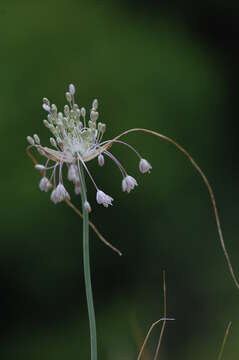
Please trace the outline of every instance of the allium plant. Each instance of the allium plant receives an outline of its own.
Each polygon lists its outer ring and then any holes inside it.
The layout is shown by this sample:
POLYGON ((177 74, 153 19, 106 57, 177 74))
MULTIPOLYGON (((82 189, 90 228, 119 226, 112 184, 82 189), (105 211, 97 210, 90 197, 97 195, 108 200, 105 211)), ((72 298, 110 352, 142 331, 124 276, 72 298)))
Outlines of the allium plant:
POLYGON ((122 176, 121 188, 123 192, 129 193, 138 185, 136 179, 130 175, 120 161, 111 152, 112 145, 118 143, 126 147, 135 154, 138 159, 138 167, 141 174, 151 173, 152 165, 130 144, 122 140, 121 137, 132 132, 144 132, 158 137, 172 144, 189 159, 191 163, 203 179, 209 193, 213 208, 220 241, 231 274, 234 282, 239 290, 239 284, 236 278, 225 246, 213 191, 204 173, 187 151, 175 141, 170 138, 155 131, 140 128, 136 128, 124 131, 113 139, 103 140, 106 129, 106 124, 99 121, 98 101, 94 98, 87 121, 86 109, 75 102, 75 86, 71 83, 65 97, 68 103, 64 108, 64 112, 59 112, 55 104, 51 104, 47 98, 43 98, 43 108, 47 114, 47 119, 43 120, 45 127, 49 129, 51 135, 50 140, 51 148, 42 145, 38 135, 28 136, 27 140, 29 144, 27 151, 35 165, 35 169, 39 171, 42 176, 39 185, 40 191, 51 192, 50 199, 54 204, 65 202, 79 215, 83 218, 83 251, 84 273, 91 339, 91 360, 97 360, 97 349, 96 326, 91 283, 89 249, 89 224, 105 244, 121 255, 120 251, 107 242, 94 225, 89 220, 89 214, 92 208, 87 198, 87 192, 85 178, 85 174, 89 177, 95 189, 96 202, 105 207, 113 204, 113 198, 102 190, 98 185, 86 164, 97 157, 99 167, 104 167, 105 158, 112 160, 118 168, 122 176), (75 194, 81 196, 82 208, 82 213, 72 204, 69 192, 63 181, 63 167, 67 167, 67 180, 74 184, 75 194), (42 164, 38 163, 30 150, 34 148, 45 160, 42 164))

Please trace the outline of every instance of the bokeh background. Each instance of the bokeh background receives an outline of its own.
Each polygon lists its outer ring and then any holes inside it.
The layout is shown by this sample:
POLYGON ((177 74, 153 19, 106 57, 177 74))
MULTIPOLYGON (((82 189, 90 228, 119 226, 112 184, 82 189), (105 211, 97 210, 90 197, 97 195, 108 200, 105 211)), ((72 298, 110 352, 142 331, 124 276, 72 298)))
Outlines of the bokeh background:
MULTIPOLYGON (((64 92, 72 81, 77 87, 77 102, 89 108, 94 97, 99 98, 101 119, 107 123, 107 139, 126 129, 138 126, 154 129, 172 137, 185 146, 205 171, 214 189, 219 208, 225 239, 235 271, 239 275, 238 213, 239 209, 238 122, 239 5, 237 1, 202 0, 193 2, 186 1, 87 0, 30 1, 0 0, 0 83, 1 159, 0 326, 1 330, 0 351, 1 359, 49 360, 78 359, 89 359, 89 335, 82 266, 82 222, 65 204, 56 206, 49 201, 49 194, 42 194, 38 188, 39 177, 25 153, 26 136, 38 133, 43 144, 49 145, 49 134, 42 124, 45 114, 41 107, 42 96, 46 96, 61 108, 65 103, 64 92)), ((170 145, 150 136, 138 133, 127 136, 127 140, 139 150, 154 166, 151 175, 139 175, 137 159, 126 149, 116 145, 114 151, 140 185, 129 196, 121 192, 120 174, 108 160, 102 170, 95 161, 90 164, 90 168, 101 187, 115 198, 114 207, 106 209, 96 205, 93 186, 88 182, 89 195, 93 210, 91 218, 108 240, 122 250, 123 257, 118 257, 107 248, 91 232, 91 261, 99 346, 99 359, 130 360, 135 358, 150 324, 162 316, 163 308, 162 271, 166 271, 168 306, 168 316, 175 317, 176 321, 168 323, 161 348, 161 359, 215 359, 219 351, 227 323, 232 320, 232 331, 225 349, 225 359, 234 360, 239 358, 239 294, 232 281, 220 246, 209 196, 200 178, 187 160, 170 145)), ((144 359, 152 359, 160 330, 159 326, 152 334, 144 359)), ((73 196, 74 203, 80 205, 80 199, 73 196)))

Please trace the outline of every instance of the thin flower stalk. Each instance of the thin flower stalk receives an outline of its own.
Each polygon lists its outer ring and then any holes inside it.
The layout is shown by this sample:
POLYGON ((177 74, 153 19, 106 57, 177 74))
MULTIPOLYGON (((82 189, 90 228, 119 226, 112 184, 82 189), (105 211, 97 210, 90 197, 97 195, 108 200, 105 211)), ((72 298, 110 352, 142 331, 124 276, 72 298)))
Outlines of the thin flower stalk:
POLYGON ((83 166, 80 163, 79 167, 79 171, 81 182, 81 187, 82 191, 81 196, 82 202, 83 224, 83 254, 84 274, 87 304, 89 321, 90 331, 91 353, 91 360, 97 360, 97 341, 96 324, 94 307, 91 281, 90 266, 89 243, 89 211, 85 205, 87 201, 86 189, 83 166))

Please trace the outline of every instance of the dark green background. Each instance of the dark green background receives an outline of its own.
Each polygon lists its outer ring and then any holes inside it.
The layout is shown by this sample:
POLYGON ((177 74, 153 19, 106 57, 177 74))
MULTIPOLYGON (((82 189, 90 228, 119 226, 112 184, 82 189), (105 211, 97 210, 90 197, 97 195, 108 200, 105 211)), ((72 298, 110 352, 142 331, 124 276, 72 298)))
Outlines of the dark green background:
MULTIPOLYGON (((237 128, 238 116, 238 29, 239 11, 238 2, 213 0, 196 2, 112 1, 104 0, 72 1, 13 1, 0 0, 0 76, 1 166, 0 326, 1 330, 0 354, 2 359, 48 360, 77 359, 89 359, 89 336, 83 279, 82 256, 82 221, 63 204, 56 206, 50 202, 49 194, 40 193, 38 187, 39 177, 25 153, 26 136, 37 132, 44 144, 49 145, 49 133, 41 123, 45 115, 41 107, 42 96, 47 97, 62 108, 65 102, 64 94, 69 83, 73 82, 77 87, 77 100, 88 109, 94 97, 99 98, 101 119, 107 123, 107 139, 128 128, 143 127, 154 129, 172 137, 185 146, 205 171, 214 188, 227 246, 237 275, 239 271, 238 217, 239 201, 238 181, 239 177, 237 128)), ((166 269, 168 304, 168 315, 177 318, 175 322, 168 323, 161 348, 162 360, 180 359, 185 360, 216 359, 227 324, 232 319, 232 331, 225 350, 225 359, 234 360, 239 359, 239 294, 232 281, 220 246, 211 204, 203 183, 188 161, 171 146, 147 135, 136 133, 127 138, 153 165, 152 174, 144 176, 138 172, 138 165, 134 155, 117 145, 114 152, 140 184, 129 196, 121 192, 119 171, 108 161, 102 170, 94 160, 89 166, 100 187, 115 199, 113 207, 106 209, 96 204, 94 187, 88 181, 88 191, 93 210, 91 218, 108 240, 120 248, 124 255, 121 259, 102 244, 91 232, 91 260, 99 345, 99 359, 134 360, 150 324, 162 316, 162 270, 166 269)), ((151 359, 160 331, 156 328, 151 338, 146 359, 151 359)), ((73 197, 74 203, 80 205, 80 199, 73 197)))

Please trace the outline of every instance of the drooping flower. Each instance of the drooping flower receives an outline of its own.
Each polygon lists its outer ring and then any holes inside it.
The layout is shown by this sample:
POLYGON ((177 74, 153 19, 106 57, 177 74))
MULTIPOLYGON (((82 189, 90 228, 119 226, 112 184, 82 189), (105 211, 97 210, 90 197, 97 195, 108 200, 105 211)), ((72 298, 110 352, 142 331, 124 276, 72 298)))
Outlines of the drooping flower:
POLYGON ((131 176, 127 175, 122 181, 122 190, 125 192, 131 193, 129 192, 134 189, 134 187, 138 185, 136 180, 131 176))
POLYGON ((52 187, 52 185, 48 178, 44 176, 40 181, 39 186, 40 190, 43 191, 48 192, 52 187))
POLYGON ((108 205, 112 205, 113 198, 106 194, 102 191, 101 190, 97 190, 96 199, 98 204, 103 204, 104 207, 108 207, 108 205))
POLYGON ((139 164, 139 169, 142 174, 143 172, 143 174, 148 172, 149 174, 152 169, 152 167, 150 163, 145 159, 141 158, 139 164))
MULTIPOLYGON (((141 173, 151 172, 152 167, 147 160, 143 159, 133 146, 116 138, 110 140, 102 141, 106 129, 106 125, 98 120, 99 116, 98 107, 98 100, 94 98, 89 115, 89 121, 86 120, 86 111, 84 107, 79 107, 75 101, 75 86, 70 83, 68 91, 65 93, 68 104, 64 106, 64 112, 58 111, 57 106, 51 103, 47 98, 43 98, 43 108, 47 113, 47 118, 43 120, 44 125, 51 131, 50 143, 53 148, 42 146, 38 135, 28 136, 27 140, 31 147, 36 148, 40 155, 46 157, 46 165, 37 164, 35 168, 42 173, 43 176, 39 185, 41 191, 47 192, 53 187, 51 195, 51 200, 56 204, 71 197, 63 185, 63 177, 62 172, 63 166, 67 166, 67 177, 69 181, 73 182, 76 195, 81 194, 82 184, 82 177, 80 171, 80 167, 82 166, 90 178, 96 190, 96 199, 97 203, 107 207, 112 204, 113 198, 99 189, 87 166, 87 162, 97 158, 98 164, 102 167, 105 161, 106 156, 116 164, 122 175, 122 190, 129 193, 138 183, 132 176, 128 175, 125 169, 119 160, 109 150, 113 144, 118 143, 128 147, 139 157, 139 169, 141 173), (50 170, 52 171, 51 175, 47 177, 46 173, 50 170), (48 168, 49 162, 54 164, 48 168), (58 183, 57 180, 57 172, 58 174, 58 183)), ((87 212, 91 210, 88 200, 85 204, 87 212)))
POLYGON ((52 191, 51 196, 51 200, 56 204, 65 200, 65 199, 69 199, 70 201, 70 196, 68 192, 66 190, 64 186, 60 183, 59 183, 56 188, 52 191))

